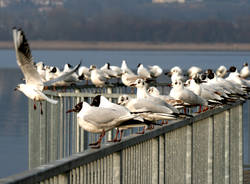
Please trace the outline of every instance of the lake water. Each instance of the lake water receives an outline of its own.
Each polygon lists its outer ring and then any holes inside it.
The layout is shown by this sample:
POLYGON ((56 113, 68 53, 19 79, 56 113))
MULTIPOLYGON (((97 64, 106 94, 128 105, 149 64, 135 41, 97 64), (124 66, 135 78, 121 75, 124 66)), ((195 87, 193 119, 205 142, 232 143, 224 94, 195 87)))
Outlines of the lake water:
MULTIPOLYGON (((120 66, 123 59, 127 60, 128 66, 135 69, 138 63, 143 63, 145 66, 155 64, 159 65, 165 69, 171 69, 171 67, 178 65, 185 69, 187 69, 191 66, 195 65, 204 68, 210 68, 214 69, 222 65, 229 67, 233 65, 240 69, 243 63, 246 61, 250 62, 250 52, 204 52, 160 51, 103 51, 99 50, 89 51, 75 51, 65 50, 61 51, 57 50, 34 50, 32 53, 35 61, 43 61, 49 65, 54 65, 61 67, 66 63, 77 64, 81 59, 83 60, 82 65, 88 66, 92 64, 96 64, 99 67, 105 64, 105 62, 110 62, 111 64, 120 66)), ((13 90, 17 84, 22 82, 22 74, 17 67, 14 50, 0 50, 0 54, 1 58, 0 63, 0 164, 0 178, 3 177, 21 172, 28 169, 28 113, 27 98, 22 94, 13 90)), ((244 118, 245 120, 248 112, 244 110, 244 118)), ((245 131, 248 127, 244 127, 245 131)))

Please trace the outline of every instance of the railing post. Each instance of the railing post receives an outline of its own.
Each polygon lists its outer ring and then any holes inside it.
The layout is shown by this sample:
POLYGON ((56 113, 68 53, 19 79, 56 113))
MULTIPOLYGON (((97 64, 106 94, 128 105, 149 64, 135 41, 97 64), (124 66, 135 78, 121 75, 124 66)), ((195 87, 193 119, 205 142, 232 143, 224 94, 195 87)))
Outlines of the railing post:
POLYGON ((60 174, 58 177, 58 183, 61 184, 68 184, 68 175, 66 174, 60 174))
POLYGON ((165 140, 164 142, 165 138, 164 135, 160 135, 162 136, 159 136, 159 144, 158 142, 159 146, 158 144, 159 148, 159 152, 158 150, 159 154, 159 184, 164 184, 165 182, 165 177, 164 179, 165 173, 164 174, 165 170, 165 159, 164 161, 165 157, 165 140))
POLYGON ((152 148, 151 146, 152 154, 152 163, 151 167, 152 171, 151 176, 152 174, 152 182, 150 183, 154 184, 157 184, 159 181, 159 166, 158 168, 159 164, 159 147, 158 145, 159 141, 158 137, 153 139, 152 140, 152 148))
POLYGON ((121 152, 116 152, 114 153, 113 154, 113 168, 112 166, 113 170, 113 184, 120 184, 121 182, 121 152))
POLYGON ((229 184, 230 182, 230 154, 229 156, 230 150, 230 111, 228 110, 226 111, 225 112, 225 154, 224 152, 225 156, 225 184, 229 184))
POLYGON ((192 182, 192 153, 193 155, 192 150, 193 152, 192 147, 192 127, 191 125, 187 125, 186 140, 187 141, 186 144, 186 179, 185 183, 187 184, 191 184, 192 182))
POLYGON ((242 108, 243 108, 243 104, 239 104, 241 105, 238 105, 239 111, 239 182, 240 184, 243 183, 243 131, 242 127, 243 123, 243 119, 242 117, 243 113, 242 108))

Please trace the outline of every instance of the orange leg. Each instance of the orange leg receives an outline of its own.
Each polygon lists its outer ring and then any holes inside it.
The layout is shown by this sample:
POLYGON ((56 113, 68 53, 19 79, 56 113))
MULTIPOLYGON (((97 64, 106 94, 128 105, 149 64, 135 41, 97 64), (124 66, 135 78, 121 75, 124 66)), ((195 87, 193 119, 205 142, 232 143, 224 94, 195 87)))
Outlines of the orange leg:
POLYGON ((100 148, 100 144, 102 140, 105 135, 105 133, 104 129, 102 133, 101 133, 99 138, 97 142, 89 144, 90 147, 91 145, 91 148, 95 148, 96 149, 100 148))
POLYGON ((145 132, 145 125, 142 131, 139 131, 135 134, 144 134, 145 132))

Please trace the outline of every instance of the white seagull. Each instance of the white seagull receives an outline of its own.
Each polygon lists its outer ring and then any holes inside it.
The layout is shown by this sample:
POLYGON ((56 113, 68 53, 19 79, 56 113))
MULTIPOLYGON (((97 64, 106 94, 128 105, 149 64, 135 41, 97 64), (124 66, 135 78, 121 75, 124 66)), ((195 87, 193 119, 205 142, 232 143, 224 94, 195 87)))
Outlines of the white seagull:
POLYGON ((250 77, 250 72, 249 67, 247 62, 246 61, 243 65, 243 66, 240 72, 240 77, 244 78, 245 79, 249 77, 250 77))
POLYGON ((103 87, 106 83, 107 85, 107 81, 106 80, 110 78, 105 72, 99 69, 97 69, 95 65, 91 65, 89 69, 89 70, 91 73, 91 82, 97 87, 103 87))
POLYGON ((144 64, 139 63, 137 67, 137 75, 142 78, 146 80, 147 79, 151 79, 151 77, 150 72, 142 65, 144 64))
MULTIPOLYGON (((138 117, 136 117, 126 122, 124 122, 117 127, 117 132, 114 139, 113 138, 113 142, 121 141, 123 130, 130 128, 139 127, 145 127, 151 125, 155 125, 155 123, 150 121, 147 121, 142 118, 138 115, 138 117), (120 138, 118 141, 118 135, 120 130, 121 130, 120 138)), ((124 111, 124 113, 129 112, 131 111, 124 106, 120 105, 110 102, 108 99, 101 95, 98 95, 94 97, 92 101, 91 106, 108 108, 115 109, 120 111, 124 111)))
POLYGON ((79 67, 78 74, 79 76, 86 80, 86 84, 88 84, 88 80, 90 80, 91 76, 91 74, 88 67, 84 66, 80 66, 82 67, 79 67))
POLYGON ((122 72, 125 72, 129 74, 134 74, 134 73, 127 65, 126 61, 124 60, 123 59, 121 66, 122 72))
MULTIPOLYGON (((53 104, 57 104, 57 101, 49 98, 42 92, 44 88, 44 86, 48 86, 59 80, 62 80, 69 75, 71 75, 74 71, 78 69, 79 65, 76 67, 70 72, 66 74, 65 75, 44 83, 42 80, 42 78, 37 71, 34 65, 34 63, 32 57, 30 48, 27 39, 26 39, 23 31, 22 30, 18 30, 14 28, 13 31, 14 48, 15 48, 17 63, 21 70, 25 78, 26 83, 24 84, 18 84, 15 89, 20 91, 24 93, 26 96, 34 101, 39 101, 40 103, 41 110, 41 114, 43 114, 41 101, 45 100, 53 104)), ((36 106, 34 102, 34 109, 36 109, 36 106)))
POLYGON ((92 106, 85 102, 79 102, 74 108, 67 111, 67 113, 72 112, 76 112, 77 114, 77 121, 80 127, 89 132, 96 133, 101 133, 98 141, 95 143, 90 144, 90 146, 95 146, 91 148, 99 148, 102 139, 105 135, 105 132, 117 127, 123 122, 134 119, 134 118, 139 115, 132 114, 128 111, 112 108, 100 107, 92 106))
POLYGON ((152 78, 156 78, 160 76, 161 75, 163 71, 161 67, 157 65, 149 66, 151 65, 148 66, 150 74, 152 78))
POLYGON ((193 92, 190 90, 186 88, 184 88, 183 82, 181 80, 177 80, 172 83, 172 85, 173 87, 170 92, 170 96, 177 100, 181 100, 190 105, 200 105, 200 112, 201 110, 201 106, 208 106, 208 102, 204 99, 197 95, 193 92))
POLYGON ((221 65, 216 71, 216 75, 219 77, 224 78, 224 77, 227 73, 227 68, 223 65, 221 65))

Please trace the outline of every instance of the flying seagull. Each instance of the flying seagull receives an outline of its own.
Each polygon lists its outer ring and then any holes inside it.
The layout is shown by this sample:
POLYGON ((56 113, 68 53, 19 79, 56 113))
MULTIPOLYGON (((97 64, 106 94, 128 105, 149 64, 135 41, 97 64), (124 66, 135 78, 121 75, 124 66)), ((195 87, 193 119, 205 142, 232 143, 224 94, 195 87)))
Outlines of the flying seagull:
POLYGON ((16 54, 17 63, 21 70, 24 76, 26 84, 18 84, 15 89, 20 91, 24 93, 26 96, 34 101, 34 109, 36 109, 35 101, 39 101, 40 102, 41 114, 43 114, 41 101, 45 100, 53 104, 57 104, 58 101, 52 99, 48 97, 42 92, 44 88, 44 86, 49 86, 55 82, 62 80, 73 73, 79 68, 80 64, 79 64, 73 69, 69 72, 59 77, 49 81, 45 82, 43 82, 42 77, 37 71, 34 64, 30 49, 29 44, 25 36, 23 31, 20 29, 13 28, 13 34, 14 46, 16 54))

